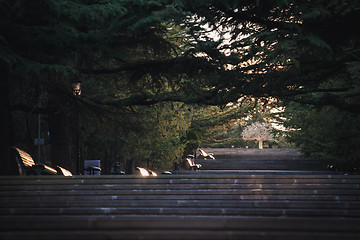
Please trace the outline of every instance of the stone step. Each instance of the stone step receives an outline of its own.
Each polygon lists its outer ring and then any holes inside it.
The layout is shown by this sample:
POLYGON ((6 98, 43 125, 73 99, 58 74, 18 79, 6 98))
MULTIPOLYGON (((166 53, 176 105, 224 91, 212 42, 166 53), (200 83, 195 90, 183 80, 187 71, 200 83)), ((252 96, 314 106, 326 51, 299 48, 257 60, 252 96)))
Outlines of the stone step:
MULTIPOLYGON (((200 162, 195 162, 202 165, 201 170, 313 170, 314 168, 308 164, 300 163, 295 163, 289 164, 285 163, 281 164, 274 164, 258 162, 250 163, 241 163, 237 162, 233 163, 224 163, 216 162, 212 163, 199 161, 200 162)), ((315 168, 317 169, 325 169, 323 168, 315 168)))
POLYGON ((250 230, 222 230, 200 229, 196 230, 190 229, 182 229, 178 230, 176 228, 168 230, 157 229, 153 230, 149 229, 141 230, 91 230, 93 231, 85 230, 49 231, 28 231, 12 232, 6 231, 1 234, 3 240, 21 240, 26 239, 49 240, 61 240, 65 239, 70 240, 88 240, 111 239, 137 240, 141 239, 146 240, 218 240, 231 239, 254 240, 266 240, 270 239, 283 240, 338 240, 356 240, 360 237, 358 233, 348 232, 327 232, 325 231, 309 232, 302 230, 293 230, 289 231, 285 230, 277 230, 273 231, 269 230, 258 230, 254 231, 250 230))
POLYGON ((350 175, 309 174, 199 174, 160 176, 156 178, 145 178, 137 176, 76 176, 71 178, 34 176, 22 177, 0 177, 0 239, 21 239, 25 238, 42 239, 186 239, 314 239, 358 239, 360 235, 359 225, 360 209, 360 176, 350 175))
POLYGON ((194 175, 189 175, 188 171, 183 171, 179 174, 167 175, 159 175, 156 177, 148 176, 150 177, 143 177, 139 175, 76 175, 69 177, 60 176, 56 175, 37 175, 34 179, 34 176, 0 176, 0 184, 7 185, 2 181, 22 182, 27 181, 33 182, 37 182, 40 184, 45 180, 51 180, 56 183, 56 181, 65 182, 93 182, 101 180, 115 180, 120 179, 124 180, 145 179, 149 180, 152 179, 170 179, 180 179, 184 180, 189 179, 199 179, 203 178, 208 179, 222 179, 226 178, 229 179, 238 178, 242 179, 253 178, 293 178, 295 177, 304 178, 308 177, 313 178, 324 178, 328 179, 343 178, 355 178, 359 179, 360 175, 355 175, 325 171, 320 171, 324 173, 319 175, 319 171, 290 171, 278 172, 281 173, 288 173, 287 175, 279 174, 276 170, 272 171, 271 170, 259 172, 259 174, 252 176, 249 172, 245 171, 245 174, 241 174, 242 170, 237 171, 233 170, 229 171, 221 171, 209 176, 205 174, 202 174, 202 171, 194 172, 189 173, 197 173, 194 175), (306 177, 304 174, 297 174, 297 172, 305 173, 306 177), (226 174, 219 174, 223 172, 226 174))
POLYGON ((298 164, 307 163, 317 163, 317 161, 310 159, 289 158, 288 159, 284 158, 269 158, 265 157, 261 158, 238 157, 234 157, 222 156, 223 157, 218 157, 215 159, 209 159, 197 158, 196 161, 198 162, 219 163, 237 163, 235 162, 244 163, 255 163, 259 162, 264 163, 264 162, 271 163, 279 163, 277 164, 286 163, 300 163, 298 164))
POLYGON ((257 149, 215 148, 211 148, 207 149, 203 149, 207 152, 211 152, 215 154, 215 160, 211 159, 204 159, 201 157, 196 158, 196 163, 200 163, 202 165, 202 169, 209 170, 228 170, 230 169, 235 170, 237 169, 254 170, 324 170, 326 166, 315 160, 303 157, 299 150, 295 149, 265 149, 261 150, 257 149))
POLYGON ((12 199, 10 200, 1 200, 1 204, 0 208, 6 209, 9 208, 25 208, 29 207, 40 208, 77 208, 81 207, 90 208, 97 208, 132 207, 149 208, 153 207, 176 208, 188 208, 195 207, 202 208, 232 208, 236 207, 241 208, 255 208, 259 209, 264 208, 289 209, 336 209, 351 209, 360 210, 360 202, 354 201, 343 202, 337 201, 294 201, 284 200, 262 201, 247 201, 229 200, 225 201, 219 200, 180 200, 176 201, 170 200, 162 200, 150 201, 141 199, 132 201, 124 200, 98 201, 91 201, 87 200, 81 201, 32 201, 28 199, 12 199))
POLYGON ((286 185, 287 187, 268 189, 259 184, 253 188, 244 188, 244 185, 240 188, 235 187, 230 187, 226 189, 212 188, 211 187, 205 188, 198 188, 194 185, 193 188, 181 189, 176 188, 174 189, 170 186, 164 189, 152 189, 149 185, 147 189, 140 188, 142 187, 131 189, 105 189, 97 190, 85 189, 54 190, 50 189, 30 190, 27 189, 15 191, 0 191, 0 197, 7 196, 15 197, 22 196, 26 197, 29 196, 51 196, 55 195, 68 196, 78 196, 109 195, 182 195, 187 194, 191 195, 196 194, 200 195, 207 194, 220 195, 218 194, 239 195, 255 194, 272 195, 345 195, 360 195, 360 190, 358 185, 356 188, 338 189, 328 188, 330 189, 303 189, 301 185, 286 185))
POLYGON ((313 183, 324 184, 328 183, 332 184, 337 183, 360 183, 360 175, 355 175, 323 174, 299 174, 295 175, 289 174, 245 174, 201 174, 202 171, 184 175, 176 175, 152 177, 145 178, 126 175, 122 176, 94 176, 90 177, 80 176, 66 178, 56 177, 39 176, 36 178, 27 176, 23 177, 0 177, 0 191, 3 186, 18 185, 35 185, 39 186, 44 185, 67 185, 71 184, 86 185, 100 185, 123 184, 212 184, 254 183, 279 183, 288 184, 313 183))
MULTIPOLYGON (((221 158, 235 158, 260 159, 264 158, 273 159, 303 159, 308 160, 303 155, 298 149, 265 149, 259 150, 260 149, 229 148, 209 148, 204 150, 208 153, 213 153, 216 159, 221 158)), ((198 152, 198 159, 202 158, 198 152)))
POLYGON ((197 159, 196 162, 202 165, 202 170, 237 170, 241 169, 248 170, 275 170, 273 169, 282 170, 325 170, 325 167, 316 162, 312 160, 279 160, 255 159, 251 160, 231 159, 202 160, 197 159))
POLYGON ((228 175, 220 176, 196 176, 194 175, 187 178, 179 178, 179 176, 158 178, 122 177, 113 178, 105 177, 83 178, 25 178, 7 179, 1 182, 7 182, 6 186, 0 184, 0 195, 2 200, 21 198, 26 198, 36 200, 40 198, 47 199, 51 199, 55 197, 72 200, 93 199, 127 199, 143 197, 150 199, 162 198, 163 199, 185 199, 182 197, 191 197, 191 199, 274 199, 307 199, 321 199, 326 200, 330 199, 341 200, 355 200, 359 199, 359 193, 360 179, 358 176, 324 175, 319 176, 311 175, 288 175, 284 176, 280 175, 271 176, 267 175, 242 175, 232 176, 228 175))
POLYGON ((290 209, 276 208, 244 208, 236 207, 228 208, 220 207, 216 208, 194 207, 168 208, 158 206, 160 207, 115 207, 111 208, 107 207, 99 207, 101 208, 90 207, 44 208, 0 208, 0 215, 5 216, 12 216, 19 215, 26 216, 30 215, 37 216, 42 215, 46 216, 50 215, 53 216, 57 215, 61 216, 70 215, 92 215, 90 216, 99 215, 109 215, 113 216, 130 215, 159 215, 163 216, 168 215, 189 216, 187 215, 196 216, 251 216, 253 217, 258 216, 262 217, 266 216, 281 217, 356 217, 360 217, 360 210, 355 210, 349 211, 346 209, 290 209))
POLYGON ((3 200, 24 199, 34 201, 98 201, 121 200, 136 200, 143 199, 156 201, 159 200, 172 200, 176 201, 181 200, 255 200, 253 201, 262 200, 288 200, 290 201, 295 200, 308 201, 312 200, 321 201, 360 201, 360 196, 358 195, 354 196, 350 195, 319 195, 315 194, 311 195, 292 195, 288 194, 284 195, 266 195, 260 194, 248 195, 226 194, 228 195, 218 194, 214 194, 210 193, 208 194, 184 195, 178 194, 174 195, 170 194, 156 195, 104 195, 92 195, 70 196, 61 196, 57 195, 49 196, 36 196, 2 197, 3 200))
POLYGON ((135 183, 133 184, 118 184, 108 184, 104 185, 88 184, 84 185, 74 184, 62 184, 52 185, 48 184, 42 185, 18 185, 0 186, 0 194, 5 191, 12 192, 16 191, 18 192, 26 190, 27 191, 49 191, 47 190, 56 191, 72 191, 74 190, 85 191, 89 190, 94 191, 104 191, 127 190, 162 190, 166 189, 177 190, 191 190, 195 189, 199 190, 208 189, 220 190, 235 189, 261 189, 265 190, 278 189, 293 189, 296 184, 297 189, 310 190, 325 190, 329 189, 334 190, 360 189, 360 184, 354 183, 336 183, 332 184, 326 183, 322 184, 314 183, 302 183, 304 184, 296 183, 297 184, 291 183, 286 184, 284 183, 234 183, 230 184, 218 183, 220 184, 212 183, 206 184, 202 183, 186 184, 140 184, 135 183))
POLYGON ((4 217, 0 219, 0 230, 2 239, 19 239, 26 236, 27 238, 42 239, 46 236, 51 239, 61 239, 65 236, 72 236, 71 239, 86 238, 102 237, 109 239, 181 239, 191 239, 195 236, 199 239, 235 239, 239 238, 244 239, 266 239, 276 237, 281 237, 281 239, 301 239, 298 237, 308 237, 305 239, 334 239, 341 236, 339 239, 357 239, 360 235, 360 222, 355 218, 303 218, 299 217, 295 218, 290 217, 286 218, 270 217, 235 217, 187 216, 183 217, 171 216, 154 217, 152 216, 123 216, 119 217, 107 216, 100 217, 82 216, 32 216, 30 217, 4 217), (181 234, 172 238, 174 233, 181 234), (212 235, 215 231, 218 234, 212 235))

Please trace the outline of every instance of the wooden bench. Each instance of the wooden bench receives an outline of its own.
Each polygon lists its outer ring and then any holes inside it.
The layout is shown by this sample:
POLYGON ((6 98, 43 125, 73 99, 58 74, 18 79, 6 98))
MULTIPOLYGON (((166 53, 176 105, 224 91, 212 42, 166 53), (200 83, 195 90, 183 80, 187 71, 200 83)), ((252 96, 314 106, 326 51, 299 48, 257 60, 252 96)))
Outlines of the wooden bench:
POLYGON ((205 159, 210 158, 211 159, 215 159, 214 154, 213 153, 209 153, 209 154, 204 151, 205 150, 199 149, 200 155, 205 159))
POLYGON ((96 166, 89 166, 83 170, 89 173, 88 175, 95 175, 95 172, 101 172, 101 168, 96 166))
POLYGON ((72 173, 68 170, 59 166, 56 167, 58 175, 68 176, 72 176, 72 173))
POLYGON ((195 164, 191 158, 187 157, 186 160, 186 162, 190 171, 195 171, 200 170, 201 166, 202 168, 201 164, 195 164))
POLYGON ((33 159, 30 154, 16 147, 10 147, 11 152, 15 157, 20 175, 57 175, 72 176, 71 172, 57 165, 57 169, 51 167, 44 164, 37 164, 33 159))
POLYGON ((157 175, 158 174, 153 171, 149 169, 147 169, 140 167, 136 167, 136 169, 135 169, 138 173, 139 175, 144 176, 154 176, 156 177, 157 175))

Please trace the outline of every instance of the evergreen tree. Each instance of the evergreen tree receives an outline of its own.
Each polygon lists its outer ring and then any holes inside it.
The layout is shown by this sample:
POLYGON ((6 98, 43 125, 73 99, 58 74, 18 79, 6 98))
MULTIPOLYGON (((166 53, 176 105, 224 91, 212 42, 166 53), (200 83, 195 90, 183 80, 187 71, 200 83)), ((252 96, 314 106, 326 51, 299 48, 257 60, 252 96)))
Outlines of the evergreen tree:
POLYGON ((321 0, 302 1, 298 0, 268 1, 175 1, 165 0, 139 1, 93 0, 89 1, 73 0, 50 1, 46 0, 0 0, 0 68, 3 73, 4 88, 1 93, 1 111, 8 116, 2 118, 1 126, 5 135, 1 152, 5 154, 7 145, 12 144, 10 113, 16 110, 32 112, 39 95, 46 91, 49 99, 47 108, 39 108, 34 111, 49 114, 50 137, 57 149, 53 154, 54 163, 69 159, 72 135, 70 129, 73 116, 67 112, 80 105, 97 112, 100 106, 108 111, 111 107, 126 112, 129 106, 150 105, 166 101, 180 101, 186 103, 199 103, 211 105, 223 105, 247 96, 265 100, 270 96, 302 103, 320 105, 329 105, 359 115, 359 104, 356 100, 359 96, 359 33, 354 27, 359 20, 360 1, 344 0, 331 0, 325 2, 321 0), (83 98, 76 98, 71 92, 71 84, 74 74, 84 82, 83 98), (330 76, 335 83, 329 84, 330 76))
MULTIPOLYGON (((71 113, 77 106, 81 105, 82 112, 85 107, 101 114, 107 112, 99 109, 99 104, 112 106, 111 99, 125 99, 122 103, 115 106, 126 111, 126 106, 146 103, 144 96, 151 94, 155 95, 162 91, 169 91, 171 87, 159 72, 168 66, 160 64, 176 56, 175 47, 166 34, 167 21, 163 20, 172 10, 171 6, 165 1, 66 1, 49 1, 45 0, 27 1, 15 1, 1 0, 1 7, 1 29, 0 64, 5 73, 4 78, 4 92, 1 111, 11 117, 10 113, 19 110, 32 113, 38 96, 47 91, 49 99, 47 107, 35 111, 48 114, 51 141, 52 145, 52 161, 57 164, 70 160, 72 141, 71 129, 74 117, 71 113), (72 79, 74 75, 83 81, 84 89, 82 98, 76 98, 72 93, 71 87, 72 79)), ((4 139, 11 140, 9 117, 4 117, 2 126, 7 133, 4 139)), ((20 142, 6 142, 1 152, 7 152, 6 146, 20 142)), ((69 162, 64 165, 73 164, 69 162)))
POLYGON ((288 134, 290 141, 295 142, 306 156, 314 158, 322 162, 324 166, 328 165, 335 169, 353 172, 359 170, 360 163, 359 159, 360 129, 360 122, 359 115, 340 110, 331 106, 319 107, 308 105, 301 105, 298 103, 291 103, 286 109, 284 115, 287 119, 284 124, 289 129, 288 134))
POLYGON ((217 65, 221 72, 221 78, 213 85, 218 88, 217 101, 222 98, 228 101, 235 101, 244 95, 256 97, 272 96, 283 99, 291 99, 299 102, 326 105, 332 105, 353 112, 359 112, 357 103, 348 104, 347 99, 359 94, 359 77, 353 79, 350 68, 359 68, 359 32, 354 29, 355 23, 359 21, 360 1, 316 1, 293 1, 199 1, 194 2, 186 1, 185 5, 194 15, 187 23, 196 43, 195 48, 209 59, 212 64, 217 65), (327 78, 334 75, 341 76, 345 81, 347 86, 327 86, 323 85, 327 78), (315 97, 312 93, 321 93, 315 97))

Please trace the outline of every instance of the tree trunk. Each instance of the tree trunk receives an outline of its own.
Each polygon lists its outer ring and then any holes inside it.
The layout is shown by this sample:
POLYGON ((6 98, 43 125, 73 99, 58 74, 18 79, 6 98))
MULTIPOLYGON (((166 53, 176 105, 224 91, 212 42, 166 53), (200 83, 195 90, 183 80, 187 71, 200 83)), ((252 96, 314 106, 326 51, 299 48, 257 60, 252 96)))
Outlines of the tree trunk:
POLYGON ((126 174, 133 174, 134 172, 135 165, 135 161, 133 160, 126 160, 125 165, 126 165, 125 168, 126 174))
POLYGON ((9 95, 10 91, 9 86, 9 75, 7 70, 5 66, 1 66, 0 71, 2 74, 1 79, 2 77, 2 86, 0 92, 0 110, 1 114, 0 121, 0 130, 1 134, 0 141, 0 148, 1 160, 0 164, 1 164, 0 170, 1 175, 8 175, 17 174, 12 171, 15 163, 16 166, 16 162, 12 163, 12 159, 10 159, 9 148, 13 143, 12 133, 10 104, 9 95))
POLYGON ((59 165, 70 170, 71 172, 75 173, 75 162, 71 162, 71 147, 70 126, 69 119, 66 114, 61 111, 55 113, 49 114, 49 124, 50 140, 51 148, 50 152, 52 165, 55 166, 59 165))
POLYGON ((48 81, 52 83, 48 87, 48 106, 51 111, 49 114, 48 121, 50 136, 50 153, 52 166, 56 166, 59 165, 69 170, 74 174, 76 170, 76 153, 74 149, 75 144, 74 140, 76 133, 76 117, 75 115, 76 111, 73 107, 69 106, 69 103, 67 99, 63 98, 62 94, 59 94, 59 89, 63 90, 66 89, 71 89, 71 83, 70 79, 67 79, 60 75, 54 75, 48 74, 48 81))
POLYGON ((259 149, 263 149, 263 139, 262 139, 257 140, 259 141, 259 149))

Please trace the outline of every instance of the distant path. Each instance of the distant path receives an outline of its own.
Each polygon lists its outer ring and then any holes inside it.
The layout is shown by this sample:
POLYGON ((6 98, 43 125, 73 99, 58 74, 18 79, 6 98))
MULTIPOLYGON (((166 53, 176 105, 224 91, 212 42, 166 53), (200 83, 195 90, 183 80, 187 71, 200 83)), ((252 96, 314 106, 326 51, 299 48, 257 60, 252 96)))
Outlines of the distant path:
POLYGON ((263 150, 255 149, 233 148, 201 148, 208 153, 213 153, 216 159, 215 160, 209 159, 202 159, 198 153, 198 158, 196 162, 201 164, 203 170, 291 170, 295 171, 314 170, 325 170, 325 167, 315 160, 306 158, 304 158, 299 150, 295 149, 261 149, 263 150))

